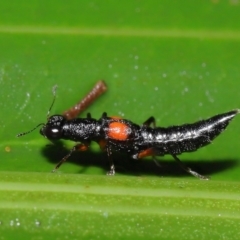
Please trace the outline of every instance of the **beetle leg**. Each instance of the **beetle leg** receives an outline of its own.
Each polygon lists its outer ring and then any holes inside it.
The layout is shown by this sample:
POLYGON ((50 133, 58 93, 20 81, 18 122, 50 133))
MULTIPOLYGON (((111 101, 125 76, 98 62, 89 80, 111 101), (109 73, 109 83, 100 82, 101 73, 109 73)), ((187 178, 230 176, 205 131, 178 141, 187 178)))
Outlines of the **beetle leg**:
POLYGON ((110 171, 107 172, 107 175, 115 175, 115 167, 112 157, 112 151, 110 147, 108 146, 106 146, 106 149, 110 165, 110 171))
POLYGON ((171 154, 173 157, 178 163, 182 169, 194 176, 200 179, 205 180, 209 180, 209 177, 205 176, 202 175, 194 171, 190 168, 185 165, 185 164, 181 162, 179 158, 175 155, 171 154))
POLYGON ((149 127, 152 123, 154 129, 156 126, 156 122, 154 117, 149 117, 143 124, 143 125, 149 127))
POLYGON ((154 156, 153 154, 152 159, 156 165, 156 166, 161 168, 163 166, 158 162, 160 161, 157 161, 155 154, 154 156))
POLYGON ((105 111, 102 115, 102 118, 106 118, 107 117, 107 113, 105 111))
POLYGON ((76 145, 75 145, 66 156, 61 159, 52 171, 53 172, 55 172, 63 163, 67 161, 67 159, 71 156, 74 151, 86 151, 89 147, 90 143, 81 143, 76 145))

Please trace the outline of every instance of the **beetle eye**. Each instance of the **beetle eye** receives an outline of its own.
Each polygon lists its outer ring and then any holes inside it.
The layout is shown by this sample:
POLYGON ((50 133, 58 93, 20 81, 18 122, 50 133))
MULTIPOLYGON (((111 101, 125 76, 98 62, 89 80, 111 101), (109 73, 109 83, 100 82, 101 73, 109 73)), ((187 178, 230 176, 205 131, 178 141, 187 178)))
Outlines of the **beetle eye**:
POLYGON ((60 129, 56 128, 47 128, 45 132, 45 136, 49 139, 55 140, 60 139, 62 135, 62 131, 60 129))

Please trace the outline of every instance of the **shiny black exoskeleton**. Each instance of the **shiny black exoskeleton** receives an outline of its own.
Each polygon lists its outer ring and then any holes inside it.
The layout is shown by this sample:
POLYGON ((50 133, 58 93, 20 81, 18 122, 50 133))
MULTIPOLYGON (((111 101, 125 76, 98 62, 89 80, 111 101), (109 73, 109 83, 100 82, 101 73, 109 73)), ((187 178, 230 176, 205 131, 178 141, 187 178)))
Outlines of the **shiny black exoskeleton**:
POLYGON ((126 152, 136 159, 148 156, 152 156, 155 161, 155 156, 163 156, 169 153, 177 161, 184 170, 201 179, 209 179, 203 176, 187 167, 176 156, 184 152, 192 152, 202 147, 207 145, 225 129, 229 123, 239 112, 239 110, 234 110, 229 112, 217 115, 211 118, 191 124, 186 124, 179 126, 173 126, 165 128, 159 127, 155 127, 155 121, 153 117, 149 118, 142 126, 135 124, 128 120, 119 118, 114 118, 107 117, 106 113, 98 120, 91 118, 90 114, 85 118, 76 118, 69 121, 61 115, 57 115, 51 116, 46 124, 45 123, 40 131, 42 135, 51 140, 65 139, 81 143, 73 147, 69 154, 60 161, 54 170, 56 170, 75 150, 86 151, 92 140, 97 142, 103 150, 106 150, 111 164, 109 175, 115 175, 115 168, 111 156, 113 151, 117 151, 126 152), (152 123, 153 127, 150 126, 152 123))

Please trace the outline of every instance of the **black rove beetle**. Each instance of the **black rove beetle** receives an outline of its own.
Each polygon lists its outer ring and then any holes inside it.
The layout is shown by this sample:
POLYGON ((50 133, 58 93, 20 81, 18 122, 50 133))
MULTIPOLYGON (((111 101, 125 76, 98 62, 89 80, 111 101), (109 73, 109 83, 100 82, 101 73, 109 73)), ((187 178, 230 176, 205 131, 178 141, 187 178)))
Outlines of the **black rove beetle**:
POLYGON ((192 152, 211 143, 228 125, 229 123, 240 111, 239 109, 233 110, 226 113, 216 115, 206 120, 202 120, 191 124, 186 124, 179 126, 173 126, 165 128, 161 127, 156 127, 154 117, 150 117, 140 126, 134 123, 129 120, 116 117, 108 117, 106 113, 103 113, 101 118, 97 120, 93 118, 88 113, 87 118, 76 118, 81 112, 99 96, 106 91, 107 87, 103 81, 99 81, 89 93, 78 103, 73 107, 63 113, 63 115, 54 115, 49 117, 50 112, 55 100, 55 93, 56 87, 53 88, 53 92, 54 98, 47 115, 47 124, 42 123, 38 125, 30 131, 18 134, 17 137, 25 135, 31 132, 41 125, 42 127, 39 133, 51 141, 63 139, 78 142, 70 151, 56 166, 53 171, 56 171, 71 155, 75 150, 83 151, 87 150, 92 141, 97 142, 102 150, 106 151, 110 162, 110 171, 106 174, 111 175, 115 175, 115 168, 112 157, 112 151, 126 152, 136 159, 142 158, 148 156, 152 156, 154 161, 156 156, 163 156, 167 154, 171 155, 185 171, 200 179, 208 180, 208 177, 199 174, 183 164, 177 156, 184 152, 192 152))

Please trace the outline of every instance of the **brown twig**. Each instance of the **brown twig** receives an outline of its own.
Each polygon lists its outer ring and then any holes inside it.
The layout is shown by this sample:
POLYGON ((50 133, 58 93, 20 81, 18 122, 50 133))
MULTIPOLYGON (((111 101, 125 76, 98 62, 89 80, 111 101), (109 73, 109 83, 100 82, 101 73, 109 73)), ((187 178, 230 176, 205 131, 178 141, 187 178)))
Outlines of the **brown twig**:
POLYGON ((99 80, 101 81, 98 81, 90 92, 80 101, 75 105, 69 109, 63 112, 63 116, 67 118, 66 119, 70 120, 75 118, 82 112, 91 104, 108 89, 104 81, 103 80, 99 80))

